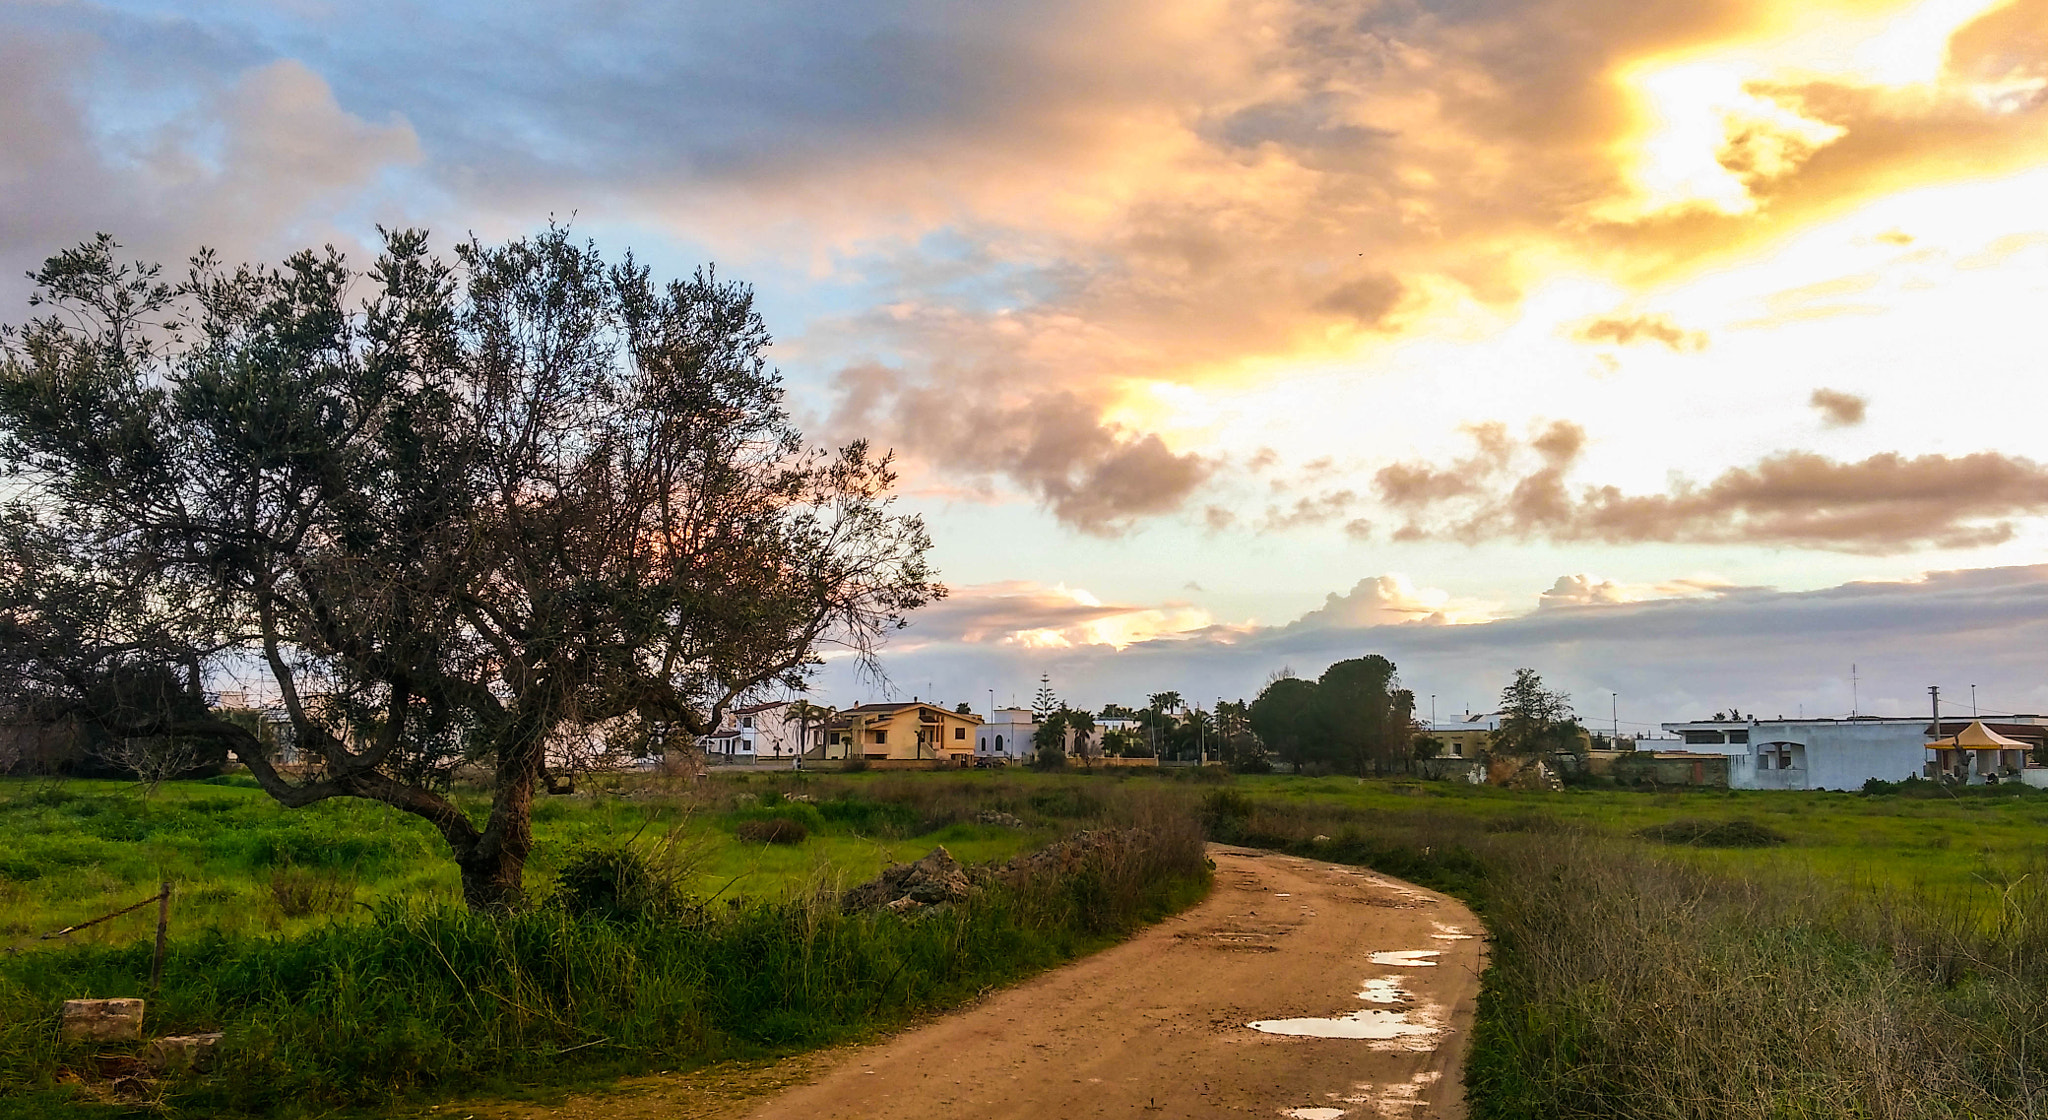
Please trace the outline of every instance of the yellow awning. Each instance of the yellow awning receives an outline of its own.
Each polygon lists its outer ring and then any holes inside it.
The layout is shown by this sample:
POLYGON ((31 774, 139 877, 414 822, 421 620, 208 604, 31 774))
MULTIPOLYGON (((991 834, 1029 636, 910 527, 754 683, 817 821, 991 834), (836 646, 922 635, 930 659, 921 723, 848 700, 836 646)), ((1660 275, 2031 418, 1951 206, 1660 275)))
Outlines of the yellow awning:
POLYGON ((2000 734, 1988 728, 1980 721, 1973 721, 1959 733, 1928 742, 1927 746, 1932 749, 2002 750, 2015 749, 2022 750, 2029 749, 2029 744, 2000 734))

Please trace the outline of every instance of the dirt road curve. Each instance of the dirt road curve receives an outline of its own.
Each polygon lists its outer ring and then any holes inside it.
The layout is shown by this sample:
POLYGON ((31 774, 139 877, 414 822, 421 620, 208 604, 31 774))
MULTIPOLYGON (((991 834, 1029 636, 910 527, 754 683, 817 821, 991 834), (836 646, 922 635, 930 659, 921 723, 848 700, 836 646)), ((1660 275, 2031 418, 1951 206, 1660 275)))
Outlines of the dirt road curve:
POLYGON ((1461 1073, 1483 956, 1480 924, 1455 900, 1352 868, 1214 845, 1217 889, 1201 906, 1115 947, 880 1044, 855 1050, 817 1080, 774 1097, 747 1114, 754 1120, 889 1120, 1014 1118, 1290 1116, 1301 1119, 1463 1117, 1461 1073))

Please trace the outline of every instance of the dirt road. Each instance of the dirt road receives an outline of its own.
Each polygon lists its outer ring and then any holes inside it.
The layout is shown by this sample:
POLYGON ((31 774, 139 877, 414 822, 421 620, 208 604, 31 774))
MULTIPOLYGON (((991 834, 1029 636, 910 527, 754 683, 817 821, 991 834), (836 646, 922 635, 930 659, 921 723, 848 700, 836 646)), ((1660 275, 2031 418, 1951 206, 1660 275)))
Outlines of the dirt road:
POLYGON ((839 1048, 766 1063, 640 1077, 544 1103, 477 1100, 445 1103, 409 1115, 464 1120, 943 1120, 1124 1118, 1291 1117, 1301 1120, 1463 1117, 1461 1074, 1483 955, 1480 925, 1459 902, 1356 869, 1212 844, 1217 885, 1203 904, 1120 945, 871 1046, 839 1048))
POLYGON ((1212 846, 1217 888, 1202 905, 1123 944, 877 1045, 852 1051, 820 1079, 778 1095, 747 1114, 755 1120, 943 1120, 1014 1118, 1291 1116, 1298 1119, 1463 1117, 1461 1071, 1483 957, 1480 923, 1457 901, 1360 870, 1237 848, 1212 846))

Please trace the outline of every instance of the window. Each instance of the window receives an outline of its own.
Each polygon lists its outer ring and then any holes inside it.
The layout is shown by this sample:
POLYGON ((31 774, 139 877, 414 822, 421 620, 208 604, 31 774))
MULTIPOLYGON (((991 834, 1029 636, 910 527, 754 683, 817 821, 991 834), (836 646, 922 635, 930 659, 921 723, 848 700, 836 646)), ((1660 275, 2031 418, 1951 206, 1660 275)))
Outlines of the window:
POLYGON ((999 752, 1003 750, 1003 737, 999 734, 995 736, 994 745, 995 750, 999 752))
MULTIPOLYGON (((1726 742, 1721 732, 1717 730, 1689 730, 1682 731, 1685 742, 1689 745, 1718 744, 1726 742)), ((1745 737, 1742 741, 1746 741, 1746 732, 1745 737)))
POLYGON ((963 727, 956 727, 954 736, 955 740, 964 740, 966 737, 966 729, 963 727))
POLYGON ((871 732, 872 742, 879 745, 886 743, 887 732, 878 730, 871 732))
POLYGON ((1731 743, 1746 744, 1750 741, 1749 736, 1749 732, 1747 729, 1729 730, 1727 736, 1727 742, 1731 743))

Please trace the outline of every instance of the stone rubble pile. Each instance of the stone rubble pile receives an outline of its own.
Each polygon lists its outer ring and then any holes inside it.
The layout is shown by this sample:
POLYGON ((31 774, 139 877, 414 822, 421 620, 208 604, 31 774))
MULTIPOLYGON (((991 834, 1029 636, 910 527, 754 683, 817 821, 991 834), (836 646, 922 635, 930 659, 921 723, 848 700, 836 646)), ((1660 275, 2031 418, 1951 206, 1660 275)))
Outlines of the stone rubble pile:
POLYGON ((1143 846, 1149 837, 1145 831, 1137 830, 1083 831, 998 866, 965 868, 941 845, 914 863, 890 865, 875 879, 847 890, 840 898, 843 911, 850 913, 881 908, 902 915, 966 899, 977 886, 992 881, 1015 883, 1046 875, 1070 874, 1095 861, 1117 857, 1143 846))
POLYGON ((890 865, 875 879, 850 889, 841 896, 842 909, 849 913, 878 908, 904 913, 964 899, 972 892, 972 885, 964 869, 945 847, 940 846, 914 863, 890 865))

